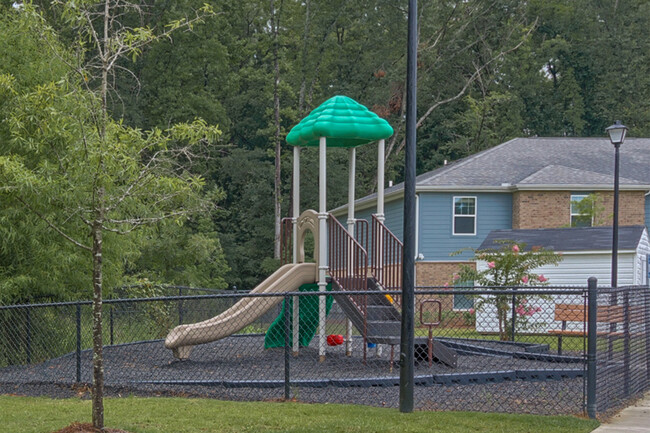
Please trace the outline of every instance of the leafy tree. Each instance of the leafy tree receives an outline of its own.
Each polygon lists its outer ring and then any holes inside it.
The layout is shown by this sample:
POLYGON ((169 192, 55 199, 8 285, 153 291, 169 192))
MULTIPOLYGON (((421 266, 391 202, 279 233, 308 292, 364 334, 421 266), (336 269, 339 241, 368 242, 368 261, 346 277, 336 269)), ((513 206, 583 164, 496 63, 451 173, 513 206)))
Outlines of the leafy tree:
MULTIPOLYGON (((479 270, 467 265, 462 265, 458 273, 454 275, 454 281, 473 281, 475 285, 494 290, 500 290, 504 287, 536 286, 547 284, 547 279, 542 275, 538 274, 534 271, 543 265, 552 264, 556 265, 562 260, 562 256, 551 251, 538 247, 526 248, 526 244, 509 241, 501 241, 502 246, 498 249, 473 250, 475 255, 474 261, 483 261, 487 263, 487 269, 479 270)), ((480 296, 475 298, 475 307, 478 311, 486 305, 491 305, 495 307, 499 325, 499 334, 502 341, 510 340, 511 330, 510 314, 512 306, 511 296, 498 294, 487 296, 480 296)), ((534 312, 529 304, 531 300, 542 298, 541 296, 517 296, 515 308, 522 320, 534 312)))
MULTIPOLYGON (((92 263, 93 309, 93 425, 100 429, 104 426, 103 407, 102 305, 104 277, 104 250, 108 251, 113 237, 129 234, 140 227, 168 219, 181 223, 190 215, 209 206, 198 194, 204 181, 186 169, 199 155, 200 147, 215 139, 221 131, 200 120, 145 132, 132 128, 112 119, 108 113, 109 79, 118 59, 127 56, 136 56, 144 46, 157 38, 151 28, 126 28, 118 18, 124 10, 137 9, 137 4, 107 1, 101 2, 58 2, 62 18, 76 34, 76 53, 69 53, 62 49, 54 34, 31 6, 27 5, 20 13, 33 23, 31 28, 39 34, 48 56, 62 59, 68 70, 67 74, 30 89, 20 89, 10 75, 2 75, 2 93, 9 99, 4 103, 3 120, 8 126, 10 149, 0 157, 0 173, 5 193, 35 215, 52 231, 90 256, 92 263)), ((161 33, 165 38, 174 30, 200 20, 198 15, 192 20, 177 20, 161 33)), ((211 13, 206 7, 200 13, 211 13)))
POLYGON ((126 271, 129 278, 137 282, 143 279, 153 282, 198 287, 222 289, 227 288, 226 275, 229 270, 215 225, 210 215, 201 215, 180 225, 172 221, 164 221, 145 230, 141 230, 137 235, 138 254, 127 260, 126 271))

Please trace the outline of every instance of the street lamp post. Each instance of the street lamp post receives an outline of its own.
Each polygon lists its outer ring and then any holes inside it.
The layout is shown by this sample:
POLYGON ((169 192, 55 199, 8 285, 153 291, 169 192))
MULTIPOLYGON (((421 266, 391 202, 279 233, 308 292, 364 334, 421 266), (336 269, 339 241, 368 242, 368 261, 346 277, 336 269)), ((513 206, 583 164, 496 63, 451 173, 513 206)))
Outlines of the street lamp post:
POLYGON ((615 148, 614 190, 613 205, 613 234, 612 253, 611 276, 611 285, 613 288, 617 287, 618 249, 618 218, 619 196, 619 177, 620 155, 620 145, 624 142, 627 130, 626 126, 622 125, 620 121, 616 121, 614 125, 609 126, 606 130, 609 136, 611 142, 615 148))

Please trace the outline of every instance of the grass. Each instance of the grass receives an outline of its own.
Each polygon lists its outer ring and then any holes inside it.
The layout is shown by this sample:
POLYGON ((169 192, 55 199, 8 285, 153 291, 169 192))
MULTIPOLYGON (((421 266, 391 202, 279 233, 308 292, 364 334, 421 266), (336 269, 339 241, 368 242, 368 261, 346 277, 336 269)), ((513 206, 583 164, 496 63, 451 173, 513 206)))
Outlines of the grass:
MULTIPOLYGON (((107 427, 123 429, 133 433, 172 432, 176 433, 235 432, 371 432, 428 432, 443 431, 447 433, 483 432, 534 433, 540 432, 573 433, 590 432, 599 425, 596 421, 567 416, 547 416, 446 412, 417 412, 410 414, 403 414, 394 409, 349 405, 253 402, 232 402, 204 399, 126 397, 105 399, 105 421, 107 427)), ((16 433, 47 433, 68 425, 74 421, 90 422, 91 407, 89 400, 0 396, 0 431, 16 433)))

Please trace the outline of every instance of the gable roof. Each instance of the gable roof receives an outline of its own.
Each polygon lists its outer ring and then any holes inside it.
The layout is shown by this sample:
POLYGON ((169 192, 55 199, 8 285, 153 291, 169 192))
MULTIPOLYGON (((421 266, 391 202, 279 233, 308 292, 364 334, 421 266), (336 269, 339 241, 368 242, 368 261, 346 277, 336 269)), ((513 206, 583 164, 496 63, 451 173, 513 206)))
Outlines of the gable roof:
MULTIPOLYGON (((478 249, 498 249, 502 246, 497 240, 509 240, 526 244, 525 250, 530 250, 533 246, 537 246, 556 251, 612 251, 612 227, 583 227, 579 228, 526 229, 512 230, 494 230, 490 232, 478 249)), ((645 230, 645 226, 620 226, 619 231, 619 250, 636 250, 643 236, 645 230)))
MULTIPOLYGON (((517 185, 523 186, 528 185, 601 185, 613 184, 613 176, 592 171, 569 167, 561 165, 549 165, 521 180, 517 185)), ((620 182, 625 184, 634 185, 643 185, 643 182, 631 178, 620 177, 620 182)))
MULTIPOLYGON (((416 177, 416 191, 480 191, 549 190, 567 190, 584 191, 613 189, 614 165, 614 148, 606 137, 583 138, 558 137, 544 138, 532 137, 528 138, 517 138, 423 174, 416 177)), ((627 138, 620 150, 620 190, 650 190, 650 138, 627 138)), ((404 183, 385 189, 386 200, 403 195, 404 183)), ((376 199, 376 193, 357 200, 359 208, 371 205, 376 199)), ((335 210, 346 209, 346 205, 335 210)))

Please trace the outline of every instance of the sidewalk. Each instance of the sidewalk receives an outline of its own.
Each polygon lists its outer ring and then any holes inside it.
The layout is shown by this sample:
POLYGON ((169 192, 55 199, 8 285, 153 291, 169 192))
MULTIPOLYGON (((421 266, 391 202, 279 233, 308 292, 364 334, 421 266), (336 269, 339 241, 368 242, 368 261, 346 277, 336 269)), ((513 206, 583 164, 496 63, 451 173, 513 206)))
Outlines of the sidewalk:
POLYGON ((627 408, 622 411, 608 422, 595 429, 592 433, 626 433, 637 432, 641 433, 646 432, 650 433, 650 392, 645 397, 634 405, 627 408))

